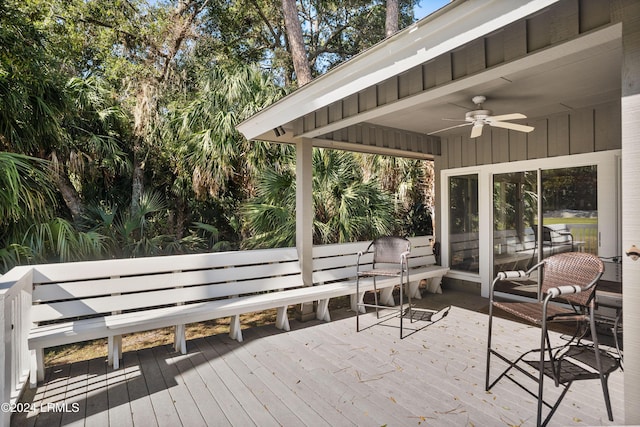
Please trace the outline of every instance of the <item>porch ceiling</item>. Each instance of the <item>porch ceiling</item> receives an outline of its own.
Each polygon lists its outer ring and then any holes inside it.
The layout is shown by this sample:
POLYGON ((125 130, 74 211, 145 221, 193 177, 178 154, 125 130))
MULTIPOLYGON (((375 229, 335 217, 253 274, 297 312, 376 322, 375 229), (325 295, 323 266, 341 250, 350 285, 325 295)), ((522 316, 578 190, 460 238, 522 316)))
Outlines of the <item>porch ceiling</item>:
MULTIPOLYGON (((465 112, 475 109, 471 99, 474 95, 483 95, 487 97, 484 107, 498 114, 520 112, 533 119, 618 100, 621 95, 621 68, 622 48, 619 38, 586 49, 564 53, 560 51, 539 54, 535 64, 525 63, 520 67, 503 66, 451 84, 439 94, 428 92, 423 95, 424 101, 415 100, 415 104, 369 119, 367 123, 421 133, 428 133, 457 124, 442 118, 463 119, 465 112)), ((447 131, 451 133, 469 132, 469 127, 447 131)))
MULTIPOLYGON (((335 135, 358 135, 360 125, 395 131, 406 140, 414 140, 432 132, 457 124, 443 119, 464 119, 465 112, 475 109, 471 97, 482 94, 487 97, 484 107, 499 115, 519 111, 529 118, 518 122, 525 123, 573 110, 619 101, 621 94, 622 45, 620 24, 612 24, 555 45, 535 51, 517 59, 489 68, 395 101, 327 122, 322 126, 313 125, 303 131, 298 125, 299 118, 311 116, 332 103, 343 102, 353 95, 354 89, 341 75, 356 72, 348 68, 333 70, 327 84, 320 78, 248 120, 238 127, 250 139, 294 143, 301 138, 314 139, 314 145, 357 151, 402 155, 402 148, 387 149, 342 138, 335 135), (276 135, 272 129, 278 127, 287 131, 284 135, 276 135), (336 79, 345 85, 341 91, 336 79)), ((375 77, 378 73, 372 63, 359 70, 371 87, 383 81, 375 77)), ((462 127, 435 135, 467 134, 470 128, 462 127)), ((387 64, 399 76, 409 68, 396 61, 397 67, 387 64)), ((406 154, 430 158, 430 154, 406 151, 406 154)), ((387 42, 390 46, 399 40, 392 39, 387 42)), ((372 55, 381 55, 375 50, 372 55)), ((419 27, 416 32, 425 30, 419 27)))

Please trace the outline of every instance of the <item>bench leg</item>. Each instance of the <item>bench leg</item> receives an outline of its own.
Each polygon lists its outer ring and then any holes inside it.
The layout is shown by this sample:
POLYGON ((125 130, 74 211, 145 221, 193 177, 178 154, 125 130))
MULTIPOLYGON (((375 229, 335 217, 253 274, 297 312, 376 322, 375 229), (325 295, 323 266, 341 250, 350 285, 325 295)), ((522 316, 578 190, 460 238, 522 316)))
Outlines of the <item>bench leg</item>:
POLYGON ((386 305, 389 306, 395 306, 395 302, 393 296, 393 287, 387 287, 380 290, 380 304, 386 305))
POLYGON ((186 341, 186 325, 176 325, 174 331, 174 348, 176 352, 180 352, 182 354, 187 354, 186 341))
POLYGON ((331 321, 330 317, 329 308, 328 310, 329 298, 322 300, 318 301, 316 316, 318 320, 323 320, 328 322, 331 321))
POLYGON ((363 291, 360 295, 352 294, 350 295, 351 309, 351 310, 355 312, 359 309, 361 314, 362 313, 366 313, 366 308, 362 306, 358 307, 358 303, 362 304, 364 301, 364 293, 363 291), (358 299, 359 296, 359 300, 358 299))
MULTIPOLYGON (((409 290, 408 289, 408 294, 413 298, 418 299, 422 299, 420 289, 420 281, 413 281, 408 284, 409 290)), ((427 281, 432 279, 426 279, 427 281)))
POLYGON ((285 307, 278 307, 277 311, 276 326, 279 329, 286 331, 290 331, 290 326, 287 313, 287 306, 283 306, 285 307))
POLYGON ((440 287, 442 280, 443 276, 436 276, 434 277, 429 279, 430 281, 428 284, 431 289, 437 289, 440 287))
POLYGON ((243 340, 240 323, 240 317, 237 315, 231 317, 230 328, 230 338, 237 340, 238 342, 242 342, 243 340))
POLYGON ((44 350, 41 348, 31 350, 30 372, 30 376, 29 383, 30 388, 36 388, 38 382, 44 380, 44 350))
POLYGON ((117 335, 115 336, 108 336, 108 364, 112 366, 114 370, 119 369, 119 363, 122 356, 122 335, 117 335))

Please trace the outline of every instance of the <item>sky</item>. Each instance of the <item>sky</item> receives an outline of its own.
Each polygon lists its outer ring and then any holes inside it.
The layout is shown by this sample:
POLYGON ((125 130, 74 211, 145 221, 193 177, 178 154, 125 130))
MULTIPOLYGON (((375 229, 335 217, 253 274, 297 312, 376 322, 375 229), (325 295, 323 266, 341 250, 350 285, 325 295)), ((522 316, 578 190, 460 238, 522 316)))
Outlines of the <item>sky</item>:
POLYGON ((415 18, 418 20, 430 14, 448 3, 451 0, 419 0, 419 2, 415 9, 415 18))

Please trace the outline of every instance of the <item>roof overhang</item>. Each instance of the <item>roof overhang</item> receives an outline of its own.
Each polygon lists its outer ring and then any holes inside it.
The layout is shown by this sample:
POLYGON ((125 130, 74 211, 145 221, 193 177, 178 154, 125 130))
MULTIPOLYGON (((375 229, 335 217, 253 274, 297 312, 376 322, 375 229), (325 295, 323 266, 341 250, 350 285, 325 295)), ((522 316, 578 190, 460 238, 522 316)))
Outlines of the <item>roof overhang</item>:
MULTIPOLYGON (((238 129, 247 139, 283 142, 294 142, 299 135, 294 135, 293 128, 294 121, 311 113, 428 61, 546 8, 560 0, 532 0, 528 1, 496 0, 454 0, 450 4, 339 66, 239 124, 238 129), (280 127, 286 130, 286 134, 278 136, 273 130, 280 127)), ((304 136, 310 139, 321 135, 315 133, 304 136)))

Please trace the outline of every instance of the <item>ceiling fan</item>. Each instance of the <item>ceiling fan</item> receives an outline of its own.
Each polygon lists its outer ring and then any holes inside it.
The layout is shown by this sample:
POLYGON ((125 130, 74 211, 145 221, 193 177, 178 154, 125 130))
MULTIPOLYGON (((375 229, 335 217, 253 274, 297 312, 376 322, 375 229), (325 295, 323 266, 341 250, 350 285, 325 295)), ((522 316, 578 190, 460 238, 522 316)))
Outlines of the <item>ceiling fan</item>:
POLYGON ((476 96, 472 98, 472 102, 476 105, 477 109, 466 113, 464 120, 452 119, 444 119, 442 120, 461 121, 465 121, 466 123, 441 129, 430 133, 428 135, 439 133, 448 130, 460 127, 468 126, 472 126, 470 137, 475 138, 481 136, 483 128, 486 125, 513 130, 521 132, 530 132, 534 130, 534 127, 525 125, 507 122, 507 120, 526 119, 526 115, 519 113, 515 113, 493 116, 493 112, 482 108, 482 104, 486 101, 486 96, 476 96))

